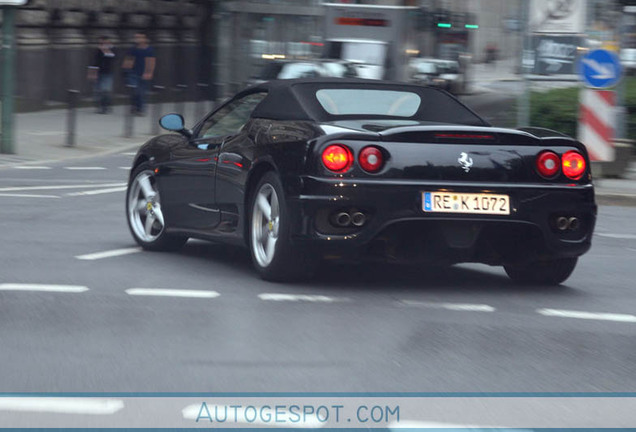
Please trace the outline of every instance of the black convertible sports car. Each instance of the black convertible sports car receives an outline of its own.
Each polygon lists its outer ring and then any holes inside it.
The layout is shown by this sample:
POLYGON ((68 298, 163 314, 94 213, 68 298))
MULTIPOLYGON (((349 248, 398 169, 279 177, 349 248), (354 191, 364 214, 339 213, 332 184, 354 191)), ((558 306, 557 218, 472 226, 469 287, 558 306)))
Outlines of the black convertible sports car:
POLYGON ((493 127, 445 91, 422 86, 364 80, 316 79, 273 81, 245 89, 187 130, 180 114, 166 114, 159 123, 172 133, 154 138, 141 147, 134 160, 127 195, 127 218, 134 239, 148 250, 176 250, 192 237, 249 246, 256 270, 267 280, 284 280, 309 274, 318 259, 377 259, 401 262, 429 262, 445 264, 477 262, 503 266, 512 280, 558 285, 570 276, 580 255, 589 250, 597 211, 586 149, 580 142, 554 131, 532 128, 513 130, 493 127))

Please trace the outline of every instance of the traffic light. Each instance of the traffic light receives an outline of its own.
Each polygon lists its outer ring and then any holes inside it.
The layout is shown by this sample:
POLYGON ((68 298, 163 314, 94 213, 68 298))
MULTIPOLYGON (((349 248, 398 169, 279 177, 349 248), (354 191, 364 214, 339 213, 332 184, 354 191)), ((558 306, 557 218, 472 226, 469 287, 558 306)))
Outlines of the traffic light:
POLYGON ((440 28, 452 28, 452 22, 451 24, 450 14, 446 12, 439 12, 435 14, 434 19, 434 23, 435 27, 440 28))
POLYGON ((478 22, 476 14, 470 13, 466 13, 464 16, 465 20, 464 21, 464 28, 467 29, 478 29, 479 27, 480 26, 476 23, 478 22))

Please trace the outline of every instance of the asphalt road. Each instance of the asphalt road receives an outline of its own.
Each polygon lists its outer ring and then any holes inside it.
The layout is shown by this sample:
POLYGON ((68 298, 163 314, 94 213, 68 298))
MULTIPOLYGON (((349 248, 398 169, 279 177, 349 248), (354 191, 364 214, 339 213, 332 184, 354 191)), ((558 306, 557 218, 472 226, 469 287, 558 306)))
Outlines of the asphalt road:
MULTIPOLYGON (((124 190, 132 152, 91 159, 0 169, 0 392, 544 392, 632 392, 636 383, 636 293, 635 287, 636 225, 634 207, 601 207, 594 246, 565 285, 557 288, 514 286, 501 269, 478 265, 458 265, 447 269, 325 264, 311 281, 289 285, 264 282, 252 270, 247 250, 191 240, 180 253, 141 252, 128 232, 124 212, 124 190)), ((0 423, 30 426, 37 417, 19 417, 4 409, 0 400, 0 423)), ((40 416, 43 424, 68 427, 67 420, 40 416)))
POLYGON ((0 169, 0 392, 147 392, 298 391, 303 392, 450 391, 629 391, 636 388, 636 222, 634 208, 602 207, 593 248, 564 286, 556 288, 514 286, 501 269, 475 265, 454 266, 449 269, 324 265, 314 280, 290 285, 262 282, 251 269, 248 253, 242 249, 191 240, 180 253, 139 252, 129 233, 124 216, 124 184, 132 154, 118 154, 90 160, 50 164, 37 169, 0 169), (143 296, 134 288, 205 291, 205 297, 143 296), (46 293, 31 284, 54 285, 46 293))

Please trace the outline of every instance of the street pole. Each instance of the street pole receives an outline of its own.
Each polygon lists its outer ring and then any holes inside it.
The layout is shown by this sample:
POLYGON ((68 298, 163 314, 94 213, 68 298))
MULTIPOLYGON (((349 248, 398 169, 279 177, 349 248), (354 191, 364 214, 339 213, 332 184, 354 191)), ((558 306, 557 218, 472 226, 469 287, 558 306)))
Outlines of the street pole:
POLYGON ((15 60, 15 22, 16 8, 11 6, 2 7, 3 20, 2 29, 2 69, 1 92, 2 93, 0 131, 1 135, 0 148, 0 153, 4 153, 11 154, 15 153, 13 140, 14 100, 15 60))
POLYGON ((521 39, 522 49, 520 70, 522 78, 522 90, 518 98, 517 106, 517 127, 526 127, 530 125, 530 93, 528 77, 530 57, 529 30, 529 11, 530 1, 523 1, 521 4, 521 39))

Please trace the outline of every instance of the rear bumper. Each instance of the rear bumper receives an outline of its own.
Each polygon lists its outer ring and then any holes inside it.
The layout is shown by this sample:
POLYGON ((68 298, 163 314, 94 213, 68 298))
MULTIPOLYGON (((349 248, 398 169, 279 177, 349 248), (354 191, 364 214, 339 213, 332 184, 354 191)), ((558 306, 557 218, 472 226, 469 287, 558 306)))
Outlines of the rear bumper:
POLYGON ((361 257, 365 255, 382 256, 400 261, 417 260, 435 260, 455 262, 484 262, 497 264, 549 257, 569 257, 583 255, 590 247, 597 212, 592 185, 492 184, 477 185, 446 182, 379 180, 339 180, 308 176, 303 178, 302 194, 288 198, 294 220, 292 226, 294 240, 314 247, 326 255, 361 257), (441 190, 452 192, 506 194, 510 196, 511 215, 488 215, 427 213, 422 210, 422 193, 441 190), (352 213, 359 211, 366 215, 365 225, 359 227, 337 227, 332 216, 341 211, 352 213), (553 223, 558 216, 577 217, 580 223, 576 230, 560 231, 553 223))

